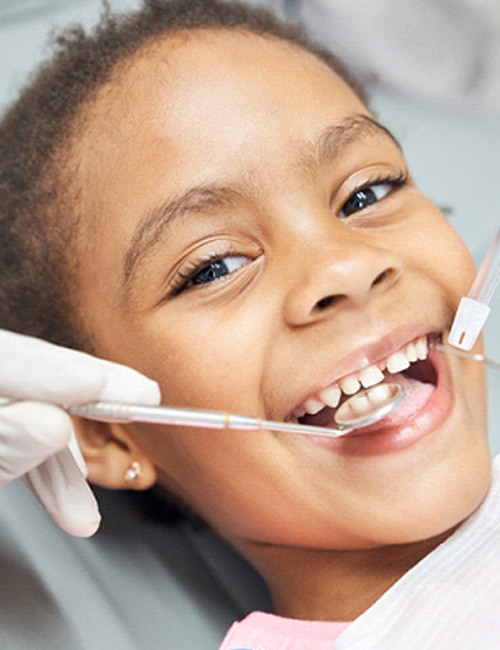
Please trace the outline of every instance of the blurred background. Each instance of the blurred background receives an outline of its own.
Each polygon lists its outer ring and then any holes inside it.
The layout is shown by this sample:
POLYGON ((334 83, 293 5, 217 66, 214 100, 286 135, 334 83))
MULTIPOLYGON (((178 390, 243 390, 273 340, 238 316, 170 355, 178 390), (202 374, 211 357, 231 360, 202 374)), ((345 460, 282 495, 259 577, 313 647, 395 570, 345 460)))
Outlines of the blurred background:
MULTIPOLYGON (((283 17, 303 22, 314 37, 329 47, 364 79, 371 90, 372 105, 380 120, 390 128, 402 143, 414 175, 422 190, 449 213, 450 220, 469 246, 477 262, 481 261, 500 224, 500 1, 494 0, 252 0, 252 4, 268 5, 283 17)), ((35 65, 49 53, 49 33, 76 21, 91 26, 102 11, 102 0, 0 0, 0 112, 12 101, 35 65)), ((490 373, 490 393, 491 445, 494 452, 500 452, 500 372, 490 373)), ((500 362, 500 289, 492 304, 492 312, 486 328, 486 352, 500 362)), ((110 0, 109 5, 118 11, 137 6, 138 0, 110 0)))

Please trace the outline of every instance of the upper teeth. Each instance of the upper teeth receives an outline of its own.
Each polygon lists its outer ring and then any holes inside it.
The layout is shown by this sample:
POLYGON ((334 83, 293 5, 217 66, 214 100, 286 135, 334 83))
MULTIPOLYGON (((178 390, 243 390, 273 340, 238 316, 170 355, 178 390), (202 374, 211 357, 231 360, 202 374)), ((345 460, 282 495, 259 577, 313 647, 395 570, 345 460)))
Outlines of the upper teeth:
POLYGON ((317 394, 310 397, 298 408, 293 413, 294 417, 299 418, 306 414, 314 415, 326 406, 334 408, 339 404, 342 394, 352 395, 358 392, 361 387, 368 388, 385 380, 384 370, 393 375, 406 369, 413 363, 427 358, 428 350, 426 337, 420 337, 406 345, 375 365, 368 366, 355 373, 341 379, 325 388, 317 394))

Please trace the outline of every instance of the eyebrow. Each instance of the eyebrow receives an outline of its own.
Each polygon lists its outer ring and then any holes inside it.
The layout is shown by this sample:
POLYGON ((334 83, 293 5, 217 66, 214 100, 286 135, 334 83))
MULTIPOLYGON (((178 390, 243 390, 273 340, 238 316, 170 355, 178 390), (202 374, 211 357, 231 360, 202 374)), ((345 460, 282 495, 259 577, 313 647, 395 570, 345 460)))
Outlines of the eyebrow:
MULTIPOLYGON (((162 240, 165 232, 175 221, 187 215, 211 212, 233 206, 244 196, 240 187, 211 184, 192 187, 179 196, 171 198, 150 210, 140 222, 135 231, 124 258, 123 270, 125 287, 129 288, 134 274, 145 257, 158 242, 162 240)), ((388 136, 401 151, 401 145, 389 130, 374 119, 366 115, 355 115, 339 124, 329 127, 322 132, 315 142, 307 142, 301 161, 308 169, 328 161, 332 161, 354 142, 373 136, 381 135, 388 136)))
POLYGON ((203 185, 191 188, 174 199, 169 199, 149 211, 136 229, 124 258, 124 272, 125 284, 129 285, 133 274, 143 258, 162 238, 165 232, 175 221, 188 214, 205 213, 233 205, 243 193, 235 188, 213 185, 203 185))
MULTIPOLYGON (((356 115, 337 125, 330 127, 323 131, 317 140, 310 148, 310 152, 314 154, 314 163, 319 164, 334 160, 349 146, 354 142, 373 136, 388 136, 401 152, 402 147, 393 134, 384 126, 369 116, 365 115, 356 115)), ((305 160, 306 164, 310 164, 305 160)))
POLYGON ((299 166, 306 172, 313 170, 322 165, 333 161, 341 155, 350 145, 372 137, 388 137, 402 153, 402 148, 395 136, 384 126, 368 115, 359 114, 350 117, 338 124, 326 128, 315 141, 307 141, 302 149, 298 162, 299 166))

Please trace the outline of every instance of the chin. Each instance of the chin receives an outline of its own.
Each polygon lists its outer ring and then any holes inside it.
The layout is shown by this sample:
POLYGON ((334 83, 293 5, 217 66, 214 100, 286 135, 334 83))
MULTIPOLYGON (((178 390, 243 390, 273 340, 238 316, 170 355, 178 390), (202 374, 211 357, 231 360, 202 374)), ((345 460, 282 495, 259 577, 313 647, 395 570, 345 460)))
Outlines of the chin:
POLYGON ((406 544, 420 542, 451 533, 471 516, 480 506, 487 494, 491 483, 491 461, 486 453, 481 461, 461 467, 456 471, 451 470, 438 480, 434 478, 427 482, 422 480, 418 491, 412 490, 412 495, 404 495, 403 506, 398 511, 396 504, 389 510, 385 507, 385 523, 382 544, 406 544))

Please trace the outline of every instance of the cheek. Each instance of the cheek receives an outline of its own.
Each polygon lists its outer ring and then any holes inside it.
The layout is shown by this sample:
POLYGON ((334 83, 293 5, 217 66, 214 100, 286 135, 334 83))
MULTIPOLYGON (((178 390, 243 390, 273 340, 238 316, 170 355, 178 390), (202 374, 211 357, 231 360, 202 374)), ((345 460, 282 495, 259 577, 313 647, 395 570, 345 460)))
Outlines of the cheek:
POLYGON ((398 243, 409 266, 432 278, 434 282, 446 291, 447 296, 457 302, 459 298, 467 293, 474 278, 475 270, 473 259, 463 241, 435 205, 423 196, 418 208, 421 216, 418 221, 412 225, 411 237, 398 243))
POLYGON ((475 266, 471 255, 463 242, 451 227, 448 226, 443 229, 442 239, 437 239, 434 248, 434 266, 437 270, 436 276, 441 279, 443 285, 447 288, 455 295, 459 297, 467 293, 474 278, 475 274, 475 266), (440 245, 439 241, 443 241, 443 246, 440 245))
MULTIPOLYGON (((275 469, 271 473, 263 459, 273 452, 276 443, 263 440, 257 436, 232 431, 202 430, 139 425, 134 427, 133 436, 144 452, 153 458, 158 472, 158 480, 169 492, 221 532, 232 530, 244 535, 249 535, 260 527, 256 523, 268 516, 263 500, 269 502, 274 497, 274 504, 281 501, 279 484, 274 477, 275 469)), ((274 507, 269 509, 275 513, 274 507)))
POLYGON ((250 414, 256 410, 263 365, 264 334, 255 315, 225 312, 224 318, 206 313, 201 308, 197 314, 185 315, 179 321, 178 314, 166 313, 150 323, 144 335, 149 351, 149 373, 160 382, 164 402, 217 409, 238 411, 250 414))

